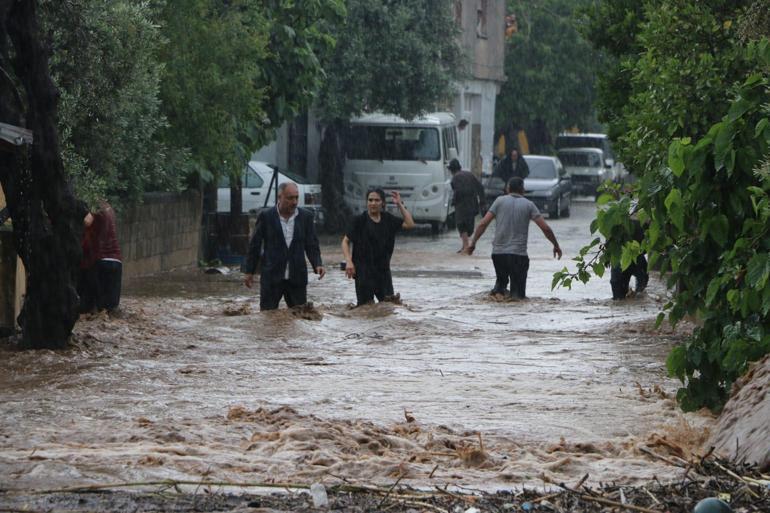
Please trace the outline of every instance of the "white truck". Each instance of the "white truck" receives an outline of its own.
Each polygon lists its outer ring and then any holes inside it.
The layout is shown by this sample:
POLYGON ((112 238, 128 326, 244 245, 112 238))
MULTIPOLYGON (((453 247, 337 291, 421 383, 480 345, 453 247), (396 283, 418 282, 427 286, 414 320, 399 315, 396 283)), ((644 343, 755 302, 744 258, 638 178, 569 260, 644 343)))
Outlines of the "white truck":
POLYGON ((343 172, 344 202, 355 213, 361 213, 366 207, 366 193, 373 188, 380 188, 386 191, 398 190, 406 206, 418 223, 430 223, 434 231, 438 230, 454 212, 451 203, 452 192, 450 184, 451 175, 447 167, 450 160, 458 156, 456 121, 453 113, 437 112, 409 121, 393 115, 383 114, 369 114, 352 120, 346 138, 346 160, 343 172))

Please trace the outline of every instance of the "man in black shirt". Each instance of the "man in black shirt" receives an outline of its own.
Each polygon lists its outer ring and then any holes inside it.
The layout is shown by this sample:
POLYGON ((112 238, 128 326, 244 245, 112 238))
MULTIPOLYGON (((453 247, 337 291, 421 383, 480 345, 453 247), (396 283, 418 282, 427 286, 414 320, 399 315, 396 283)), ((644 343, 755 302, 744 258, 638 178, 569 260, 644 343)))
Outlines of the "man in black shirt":
POLYGON ((367 192, 367 211, 353 218, 342 240, 342 249, 346 262, 346 277, 355 279, 357 302, 358 306, 373 302, 375 296, 379 302, 394 294, 390 264, 395 242, 395 234, 402 229, 412 229, 415 225, 414 220, 402 202, 399 191, 391 191, 392 200, 398 207, 403 219, 393 215, 385 210, 385 193, 380 188, 367 192), (351 242, 354 247, 351 252, 351 242))
POLYGON ((467 253, 469 246, 469 237, 474 233, 474 220, 480 209, 485 211, 486 205, 484 189, 478 180, 471 172, 461 170, 461 165, 457 159, 452 159, 448 166, 452 175, 451 184, 453 191, 453 202, 455 209, 455 217, 456 225, 462 241, 462 246, 458 253, 467 253))

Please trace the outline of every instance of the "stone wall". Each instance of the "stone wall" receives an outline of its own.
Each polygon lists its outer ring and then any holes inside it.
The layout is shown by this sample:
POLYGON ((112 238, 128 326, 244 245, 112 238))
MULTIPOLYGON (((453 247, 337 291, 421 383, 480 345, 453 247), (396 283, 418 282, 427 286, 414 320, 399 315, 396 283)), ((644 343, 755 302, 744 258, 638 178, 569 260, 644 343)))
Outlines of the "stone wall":
POLYGON ((197 265, 201 239, 202 202, 200 193, 196 191, 187 191, 182 193, 153 193, 145 195, 143 204, 129 207, 120 212, 117 219, 117 231, 123 257, 123 280, 136 276, 158 273, 181 267, 197 265))

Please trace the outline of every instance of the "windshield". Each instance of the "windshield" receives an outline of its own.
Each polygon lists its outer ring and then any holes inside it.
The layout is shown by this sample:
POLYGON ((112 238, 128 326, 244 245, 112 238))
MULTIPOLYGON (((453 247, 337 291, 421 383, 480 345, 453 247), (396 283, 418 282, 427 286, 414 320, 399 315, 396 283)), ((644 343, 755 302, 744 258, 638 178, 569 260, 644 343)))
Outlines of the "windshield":
POLYGON ((529 174, 528 178, 543 179, 553 179, 557 178, 557 173, 553 161, 548 159, 543 159, 531 160, 527 159, 527 163, 529 168, 529 174))
POLYGON ((434 128, 367 126, 359 126, 353 125, 350 130, 350 136, 348 142, 347 155, 350 159, 373 160, 439 160, 441 156, 440 151, 438 130, 434 128))
POLYGON ((599 155, 595 153, 575 152, 559 152, 559 158, 565 166, 584 167, 601 167, 602 165, 601 160, 599 155))

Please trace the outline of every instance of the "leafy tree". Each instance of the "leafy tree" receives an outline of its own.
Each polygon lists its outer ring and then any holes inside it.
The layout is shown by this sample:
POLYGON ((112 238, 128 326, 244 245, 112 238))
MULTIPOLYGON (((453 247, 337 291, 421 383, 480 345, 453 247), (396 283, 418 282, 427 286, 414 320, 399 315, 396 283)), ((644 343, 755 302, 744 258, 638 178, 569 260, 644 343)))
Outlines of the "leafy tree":
POLYGON ((34 138, 34 144, 0 152, 0 182, 6 195, 12 219, 16 249, 27 270, 27 290, 19 319, 22 330, 22 343, 33 348, 60 348, 66 345, 78 315, 78 298, 75 286, 81 252, 79 242, 82 231, 83 213, 79 212, 65 173, 61 158, 56 120, 57 90, 50 76, 48 54, 37 10, 37 3, 0 0, 0 119, 14 125, 29 128, 34 138))
POLYGON ((451 0, 347 0, 347 21, 336 34, 337 46, 326 68, 326 79, 320 92, 317 107, 325 120, 348 119, 365 111, 381 111, 396 114, 408 119, 426 112, 449 95, 454 80, 464 75, 465 67, 457 39, 459 32, 452 17, 453 7, 451 0))
POLYGON ((52 47, 51 72, 60 92, 59 129, 62 139, 62 156, 67 173, 73 181, 79 196, 91 203, 102 197, 120 198, 127 201, 137 201, 145 190, 174 190, 179 182, 178 172, 169 160, 169 151, 158 137, 158 132, 168 125, 161 114, 158 93, 162 65, 156 60, 161 40, 152 12, 146 4, 122 0, 71 0, 67 2, 45 0, 41 2, 43 20, 49 32, 52 47))
POLYGON ((496 125, 509 132, 513 129, 522 128, 528 132, 531 147, 537 152, 547 152, 555 133, 573 126, 588 128, 594 126, 595 77, 603 62, 601 53, 593 49, 579 31, 584 22, 579 10, 591 2, 587 0, 549 0, 535 3, 522 0, 510 0, 508 10, 516 15, 519 30, 506 41, 505 67, 507 80, 502 87, 496 103, 496 125))
POLYGON ((705 406, 718 410, 723 403, 730 385, 746 368, 747 364, 770 351, 770 287, 766 287, 770 270, 768 222, 770 215, 770 172, 767 159, 770 152, 770 45, 765 32, 751 29, 755 11, 737 3, 715 1, 696 4, 677 0, 661 0, 645 4, 644 20, 640 22, 637 41, 643 51, 635 62, 630 56, 622 65, 631 76, 629 102, 616 122, 625 129, 619 148, 623 161, 630 162, 640 179, 633 192, 638 218, 647 225, 645 239, 640 243, 632 240, 629 213, 633 197, 604 195, 599 201, 604 204, 591 228, 602 235, 579 252, 576 272, 563 271, 555 275, 553 284, 569 286, 576 280, 586 282, 593 273, 601 275, 607 265, 627 266, 642 252, 649 254, 651 264, 658 267, 673 295, 664 308, 673 324, 690 315, 698 321, 692 336, 671 352, 667 364, 670 373, 684 382, 677 396, 683 409, 690 410, 705 406))
POLYGON ((328 213, 327 226, 333 230, 343 228, 347 215, 339 208, 342 203, 342 173, 343 157, 340 136, 347 120, 365 111, 381 111, 396 114, 408 119, 429 111, 448 98, 452 90, 453 81, 465 74, 465 64, 457 39, 459 32, 452 17, 453 5, 451 0, 347 0, 347 21, 336 33, 337 46, 326 68, 326 78, 316 103, 320 116, 328 123, 322 144, 320 160, 324 205, 328 213))
POLYGON ((163 135, 169 146, 190 151, 189 170, 207 181, 224 174, 237 175, 253 151, 270 141, 275 129, 309 105, 321 81, 323 56, 333 47, 334 41, 329 31, 345 12, 341 0, 235 0, 227 2, 216 0, 192 0, 183 3, 167 2, 160 5, 160 17, 163 22, 162 32, 167 41, 161 52, 161 59, 165 66, 161 89, 163 111, 170 122, 163 135))

